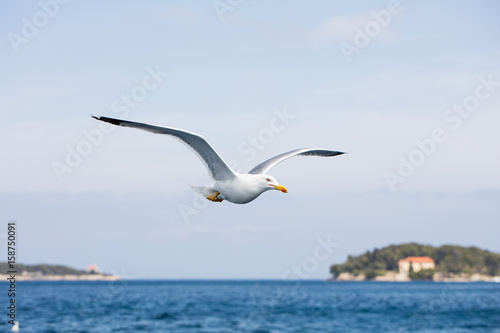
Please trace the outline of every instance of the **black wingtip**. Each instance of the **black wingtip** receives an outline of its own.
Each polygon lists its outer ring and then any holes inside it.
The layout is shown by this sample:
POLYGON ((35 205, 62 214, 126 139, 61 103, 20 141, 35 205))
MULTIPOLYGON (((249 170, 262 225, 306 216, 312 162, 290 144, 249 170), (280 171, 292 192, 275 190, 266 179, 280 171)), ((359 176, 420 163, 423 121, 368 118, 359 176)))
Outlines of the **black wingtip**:
POLYGON ((96 117, 92 115, 92 117, 96 119, 101 121, 110 123, 116 125, 120 125, 125 121, 117 119, 113 118, 103 117, 96 117))
POLYGON ((97 120, 99 120, 99 118, 91 114, 91 117, 97 120))
POLYGON ((344 154, 348 154, 346 152, 334 151, 336 152, 332 153, 333 154, 329 156, 336 156, 344 154))

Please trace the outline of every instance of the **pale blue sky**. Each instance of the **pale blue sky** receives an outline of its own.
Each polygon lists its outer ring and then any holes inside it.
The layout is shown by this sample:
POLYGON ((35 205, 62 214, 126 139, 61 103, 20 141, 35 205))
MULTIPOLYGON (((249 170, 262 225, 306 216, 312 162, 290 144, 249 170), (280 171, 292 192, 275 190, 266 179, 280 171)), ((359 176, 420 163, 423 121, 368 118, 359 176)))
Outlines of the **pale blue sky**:
POLYGON ((409 241, 434 244, 473 245, 499 252, 500 149, 500 88, 494 84, 500 81, 499 3, 495 1, 400 1, 400 11, 348 63, 339 46, 343 43, 354 44, 355 32, 374 23, 372 12, 387 11, 389 2, 293 1, 243 1, 220 19, 211 1, 133 1, 91 2, 72 1, 59 7, 52 18, 43 13, 40 3, 55 3, 49 0, 16 2, 0 1, 0 71, 0 219, 19 221, 20 262, 64 264, 81 268, 96 262, 103 270, 143 278, 280 278, 289 268, 312 259, 320 238, 330 237, 339 247, 307 274, 308 278, 327 278, 329 266, 368 249, 409 241), (102 137, 68 173, 54 173, 54 164, 67 165, 68 149, 75 150, 89 142, 84 133, 97 133, 99 125, 89 114, 119 117, 120 97, 142 89, 144 77, 156 70, 169 73, 126 115, 127 119, 181 128, 202 134, 227 161, 237 161, 244 171, 275 154, 301 147, 319 147, 350 152, 332 159, 296 158, 273 168, 271 173, 290 190, 288 194, 266 193, 246 207, 227 203, 199 205, 188 184, 202 185, 210 180, 206 171, 191 151, 172 139, 121 127, 102 137), (441 129, 446 137, 415 170, 392 190, 386 179, 387 172, 397 175, 401 157, 407 160, 420 151, 414 140, 428 140, 435 129, 441 129), (477 89, 486 95, 472 111, 452 122, 448 109, 454 105, 473 100, 477 89), (263 137, 279 113, 290 115, 259 149, 253 148, 249 137, 263 137), (26 22, 45 17, 49 18, 26 42, 13 47, 11 38, 23 38, 26 22))

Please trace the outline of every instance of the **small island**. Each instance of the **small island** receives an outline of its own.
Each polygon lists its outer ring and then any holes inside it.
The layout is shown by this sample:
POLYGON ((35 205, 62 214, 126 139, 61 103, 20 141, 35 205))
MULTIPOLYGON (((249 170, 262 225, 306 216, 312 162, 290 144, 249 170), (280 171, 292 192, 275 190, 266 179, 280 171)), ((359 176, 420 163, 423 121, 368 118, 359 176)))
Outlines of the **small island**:
POLYGON ((365 280, 386 281, 396 281, 401 282, 415 280, 428 280, 448 282, 466 282, 477 281, 500 282, 500 254, 495 253, 475 247, 465 247, 453 245, 445 245, 438 247, 413 243, 407 243, 398 245, 391 245, 381 249, 375 249, 358 256, 348 256, 347 261, 342 264, 332 265, 330 271, 332 275, 332 280, 341 281, 361 281, 365 280))
MULTIPOLYGON (((21 281, 92 281, 114 281, 122 279, 118 276, 117 276, 100 272, 97 265, 89 265, 86 271, 80 270, 61 265, 49 265, 45 264, 31 265, 15 264, 16 276, 16 280, 21 281)), ((10 275, 6 272, 11 270, 6 262, 0 262, 0 279, 6 282, 10 275)))

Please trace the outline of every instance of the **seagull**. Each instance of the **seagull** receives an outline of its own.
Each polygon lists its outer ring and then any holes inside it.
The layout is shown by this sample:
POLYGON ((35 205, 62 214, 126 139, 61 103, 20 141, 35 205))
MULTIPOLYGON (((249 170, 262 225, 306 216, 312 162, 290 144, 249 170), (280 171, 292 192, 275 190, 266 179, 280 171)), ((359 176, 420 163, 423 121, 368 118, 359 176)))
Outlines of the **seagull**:
POLYGON ((19 327, 19 322, 16 321, 14 325, 13 327, 12 325, 11 331, 14 332, 19 332, 20 328, 19 327))
POLYGON ((221 202, 224 200, 237 204, 245 204, 251 202, 261 194, 269 190, 278 190, 284 193, 288 193, 287 188, 279 184, 275 178, 266 173, 275 165, 289 158, 296 156, 318 156, 329 157, 344 154, 344 152, 313 148, 305 148, 293 150, 276 156, 265 161, 257 165, 246 174, 236 172, 229 167, 226 163, 201 135, 183 130, 173 128, 156 126, 147 124, 105 117, 98 117, 91 115, 95 119, 115 125, 140 129, 158 134, 170 135, 180 140, 191 148, 204 164, 215 182, 212 186, 206 187, 191 186, 193 190, 200 194, 212 202, 221 202))

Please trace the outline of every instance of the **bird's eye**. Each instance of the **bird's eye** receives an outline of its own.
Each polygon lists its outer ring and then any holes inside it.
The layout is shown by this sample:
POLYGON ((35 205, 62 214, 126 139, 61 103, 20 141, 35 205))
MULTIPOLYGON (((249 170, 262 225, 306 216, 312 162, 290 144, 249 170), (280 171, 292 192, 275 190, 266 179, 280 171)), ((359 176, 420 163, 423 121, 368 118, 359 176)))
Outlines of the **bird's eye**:
POLYGON ((266 181, 269 182, 271 181, 271 179, 267 178, 266 177, 266 181))

